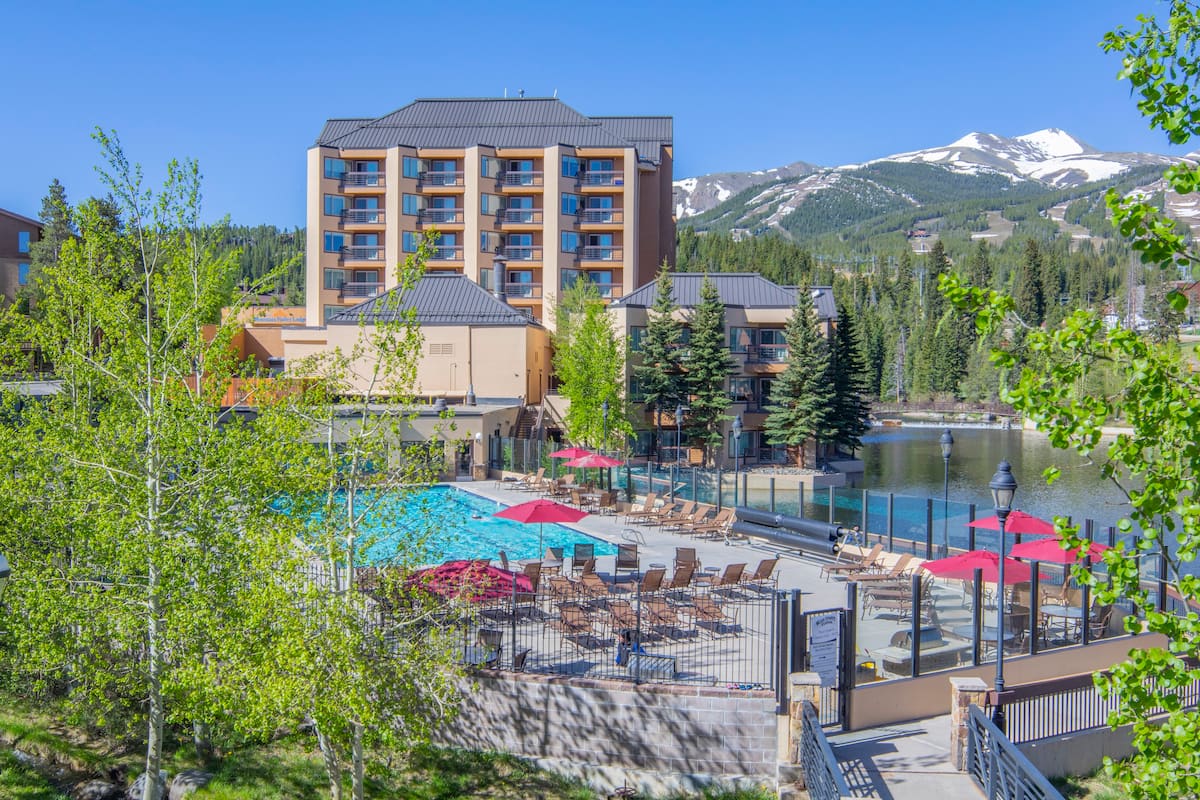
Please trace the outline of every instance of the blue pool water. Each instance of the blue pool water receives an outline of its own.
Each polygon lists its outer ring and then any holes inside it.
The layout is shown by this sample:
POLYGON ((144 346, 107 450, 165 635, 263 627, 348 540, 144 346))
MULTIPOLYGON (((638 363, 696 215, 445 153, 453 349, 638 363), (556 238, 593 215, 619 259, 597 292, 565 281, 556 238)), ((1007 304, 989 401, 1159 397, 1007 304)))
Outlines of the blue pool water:
POLYGON ((492 517, 504 505, 451 486, 436 486, 424 490, 398 495, 395 504, 382 503, 364 517, 363 526, 371 541, 364 556, 372 563, 385 563, 393 559, 403 538, 411 540, 428 532, 423 561, 433 563, 453 559, 497 559, 502 549, 511 560, 539 558, 547 547, 562 547, 568 557, 576 543, 592 543, 598 556, 616 553, 616 546, 557 524, 543 524, 542 550, 539 550, 539 526, 492 517))

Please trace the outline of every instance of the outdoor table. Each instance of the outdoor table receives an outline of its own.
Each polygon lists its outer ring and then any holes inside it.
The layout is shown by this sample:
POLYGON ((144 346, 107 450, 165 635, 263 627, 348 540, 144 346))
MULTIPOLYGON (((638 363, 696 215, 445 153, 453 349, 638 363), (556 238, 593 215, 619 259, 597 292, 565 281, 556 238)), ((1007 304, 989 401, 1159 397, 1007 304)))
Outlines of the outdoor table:
MULTIPOLYGON (((980 640, 981 646, 986 647, 990 645, 994 649, 998 631, 996 626, 983 625, 980 630, 980 640)), ((969 624, 955 627, 951 629, 951 633, 964 639, 972 640, 974 633, 974 626, 969 624)), ((1015 639, 1016 634, 1013 630, 1006 628, 1004 637, 1004 641, 1007 645, 1015 639)))
POLYGON ((648 569, 666 569, 666 563, 661 563, 653 562, 648 565, 648 569))
POLYGON ((475 645, 464 647, 463 663, 472 666, 478 666, 490 663, 498 658, 498 652, 496 648, 487 647, 475 645))
POLYGON ((1056 604, 1043 604, 1039 609, 1041 614, 1049 618, 1057 618, 1063 620, 1063 634, 1065 639, 1069 637, 1069 629, 1073 621, 1078 626, 1084 618, 1084 610, 1077 606, 1068 606, 1056 604))

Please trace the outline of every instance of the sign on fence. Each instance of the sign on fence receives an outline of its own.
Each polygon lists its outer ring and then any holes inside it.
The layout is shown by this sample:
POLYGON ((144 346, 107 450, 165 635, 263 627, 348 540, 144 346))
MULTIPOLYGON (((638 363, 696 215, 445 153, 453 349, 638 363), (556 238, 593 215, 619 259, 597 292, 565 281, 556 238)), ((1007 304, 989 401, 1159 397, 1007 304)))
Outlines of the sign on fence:
POLYGON ((819 675, 823 687, 837 686, 840 661, 841 644, 840 639, 840 614, 815 614, 810 616, 808 621, 809 641, 809 668, 819 675))

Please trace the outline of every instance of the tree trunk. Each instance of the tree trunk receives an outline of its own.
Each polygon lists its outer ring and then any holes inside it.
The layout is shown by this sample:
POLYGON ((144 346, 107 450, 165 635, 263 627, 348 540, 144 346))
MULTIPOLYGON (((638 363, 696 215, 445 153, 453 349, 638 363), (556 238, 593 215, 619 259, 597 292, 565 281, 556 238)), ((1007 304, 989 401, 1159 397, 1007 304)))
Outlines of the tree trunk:
POLYGON ((213 757, 213 751, 210 727, 207 723, 199 722, 193 722, 193 744, 198 757, 207 761, 213 757))
POLYGON ((164 717, 161 678, 161 655, 159 651, 159 616, 161 612, 158 593, 159 569, 151 560, 148 576, 148 619, 147 634, 148 656, 148 733, 145 771, 146 775, 143 787, 142 800, 161 800, 159 774, 161 767, 162 740, 164 717))
POLYGON ((352 742, 352 759, 353 765, 352 788, 353 800, 364 800, 364 783, 365 773, 363 739, 363 726, 357 722, 352 724, 353 735, 352 742))
POLYGON ((342 800, 343 796, 341 765, 333 744, 323 732, 319 725, 315 725, 315 729, 318 742, 323 758, 329 782, 331 800, 342 800))

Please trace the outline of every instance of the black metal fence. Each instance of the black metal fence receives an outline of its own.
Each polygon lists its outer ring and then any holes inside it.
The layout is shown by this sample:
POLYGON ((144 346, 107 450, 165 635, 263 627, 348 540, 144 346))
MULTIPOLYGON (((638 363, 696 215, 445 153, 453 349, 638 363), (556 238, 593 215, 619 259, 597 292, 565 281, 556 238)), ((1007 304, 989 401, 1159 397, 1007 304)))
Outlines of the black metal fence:
POLYGON ((988 800, 1063 800, 1062 796, 1012 742, 1001 733, 978 707, 971 705, 968 710, 968 739, 967 770, 988 800))
POLYGON ((808 796, 813 800, 843 800, 852 797, 838 762, 823 732, 817 711, 809 701, 805 700, 802 705, 802 715, 801 738, 799 750, 800 761, 804 774, 808 796))

